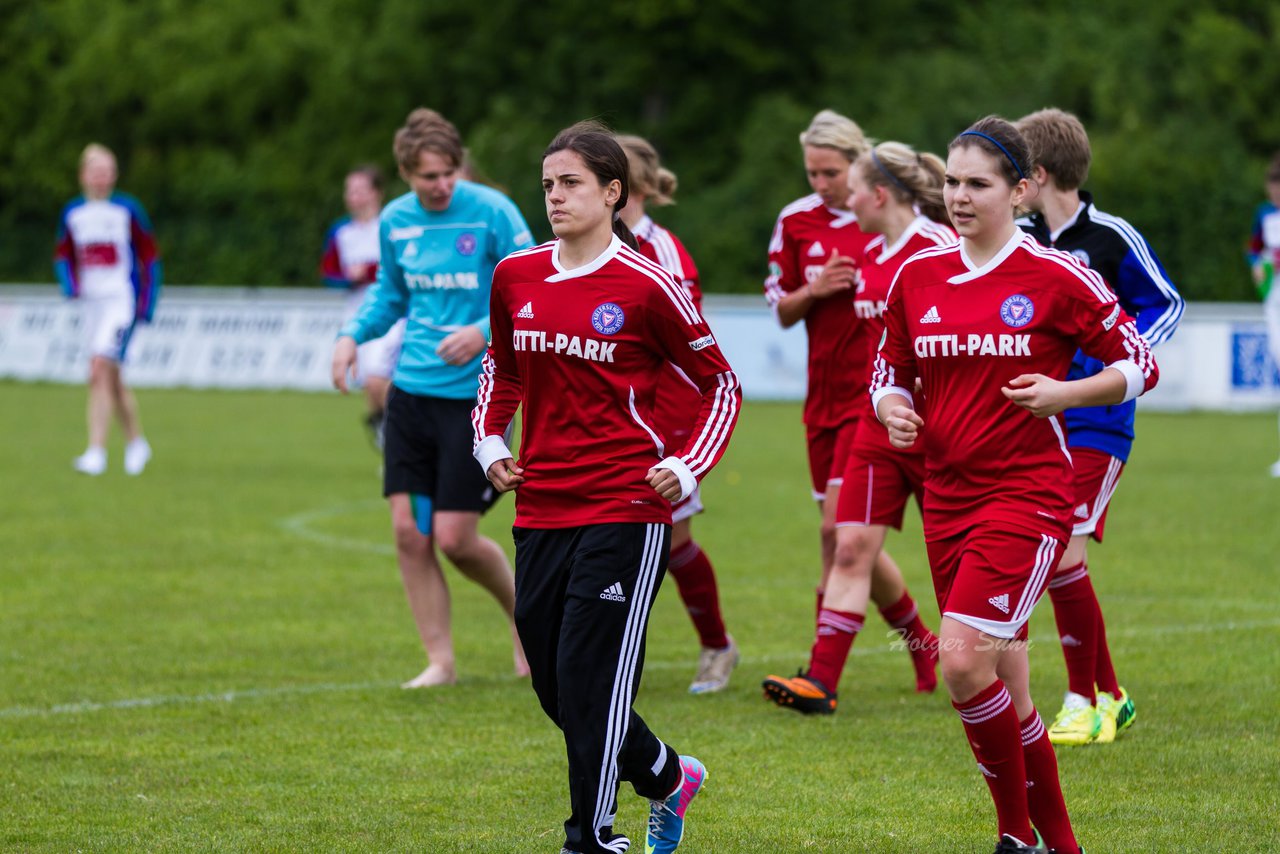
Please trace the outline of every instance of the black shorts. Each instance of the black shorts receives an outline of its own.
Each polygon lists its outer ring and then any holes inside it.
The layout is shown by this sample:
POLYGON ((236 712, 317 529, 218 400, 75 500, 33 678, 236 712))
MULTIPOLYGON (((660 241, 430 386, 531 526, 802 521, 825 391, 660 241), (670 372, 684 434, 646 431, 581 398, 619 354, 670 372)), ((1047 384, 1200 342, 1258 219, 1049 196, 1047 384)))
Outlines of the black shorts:
POLYGON ((473 438, 471 419, 474 402, 415 395, 392 385, 388 395, 385 426, 384 467, 384 497, 401 492, 431 497, 433 511, 484 512, 495 503, 499 495, 472 454, 473 438))

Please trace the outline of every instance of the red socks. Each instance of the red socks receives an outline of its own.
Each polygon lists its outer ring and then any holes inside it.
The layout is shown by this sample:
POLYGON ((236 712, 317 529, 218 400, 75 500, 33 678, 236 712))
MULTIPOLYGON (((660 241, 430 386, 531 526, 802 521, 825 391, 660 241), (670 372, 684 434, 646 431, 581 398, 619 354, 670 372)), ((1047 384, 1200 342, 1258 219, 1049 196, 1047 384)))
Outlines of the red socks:
POLYGON ((1048 592, 1053 605, 1055 619, 1066 664, 1069 690, 1095 702, 1095 671, 1098 655, 1099 633, 1102 623, 1100 609, 1087 570, 1087 566, 1084 562, 1070 567, 1060 567, 1050 583, 1048 592))
POLYGON ((968 701, 953 704, 962 719, 966 734, 979 768, 989 788, 996 809, 999 835, 1007 834, 1027 844, 1034 844, 1035 837, 1028 808, 1027 776, 1020 724, 1010 696, 1002 681, 998 679, 968 701))
POLYGON ((906 643, 916 672, 916 691, 921 692, 933 692, 937 685, 936 666, 938 658, 938 640, 920 618, 916 604, 909 594, 905 592, 895 604, 880 610, 883 619, 898 632, 906 643))
POLYGON ((703 647, 722 649, 729 645, 721 613, 716 580, 712 564, 696 542, 691 540, 671 553, 667 571, 675 581, 682 600, 700 638, 700 642, 703 647))
POLYGON ((1043 837, 1045 844, 1051 849, 1061 852, 1077 852, 1079 848, 1073 832, 1061 790, 1055 753, 1039 714, 1034 709, 1030 716, 1020 724, 1027 783, 1027 801, 1030 818, 1043 837))
POLYGON ((1105 625, 1099 609, 1097 655, 1095 662, 1094 679, 1097 690, 1106 692, 1111 694, 1113 698, 1119 698, 1121 693, 1110 655, 1106 638, 1105 625))
POLYGON ((819 614, 817 631, 807 675, 821 682, 824 687, 835 693, 852 645, 857 633, 863 628, 864 614, 823 609, 819 614))

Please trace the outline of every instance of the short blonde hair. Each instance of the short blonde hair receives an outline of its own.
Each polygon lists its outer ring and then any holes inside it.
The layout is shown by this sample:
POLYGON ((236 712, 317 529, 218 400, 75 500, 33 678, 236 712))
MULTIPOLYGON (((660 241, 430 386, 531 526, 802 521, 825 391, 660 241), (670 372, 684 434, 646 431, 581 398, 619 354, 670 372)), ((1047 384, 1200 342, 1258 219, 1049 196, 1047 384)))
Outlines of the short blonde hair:
POLYGON ((802 146, 810 146, 831 148, 841 152, 851 163, 870 149, 870 143, 859 126, 852 120, 830 109, 824 109, 815 115, 808 128, 800 134, 799 139, 802 146))
POLYGON ((1056 108, 1046 108, 1023 117, 1014 123, 1029 145, 1034 162, 1044 168, 1061 190, 1077 190, 1087 178, 1091 161, 1091 148, 1087 133, 1077 116, 1056 108))
POLYGON ((109 159, 115 164, 116 158, 112 150, 104 145, 95 142, 87 145, 83 150, 80 157, 79 165, 82 170, 88 163, 92 159, 96 157, 105 157, 109 159))
POLYGON ((437 111, 419 106, 409 114, 403 127, 396 132, 393 143, 393 154, 400 168, 408 171, 417 167, 422 152, 430 151, 451 161, 455 168, 461 168, 466 161, 466 152, 457 128, 437 111))

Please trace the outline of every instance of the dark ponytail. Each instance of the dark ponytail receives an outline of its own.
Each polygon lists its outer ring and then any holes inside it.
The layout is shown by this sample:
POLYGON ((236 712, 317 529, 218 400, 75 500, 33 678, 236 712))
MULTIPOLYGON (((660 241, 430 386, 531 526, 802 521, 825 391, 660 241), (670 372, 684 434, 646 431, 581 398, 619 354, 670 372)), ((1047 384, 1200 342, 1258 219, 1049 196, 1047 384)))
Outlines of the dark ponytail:
POLYGON ((629 166, 626 154, 610 130, 599 121, 587 120, 575 124, 559 133, 544 152, 543 159, 562 150, 569 150, 577 153, 602 186, 616 179, 620 182, 621 192, 612 212, 612 231, 618 238, 632 249, 638 249, 636 238, 621 218, 621 212, 629 198, 629 166))

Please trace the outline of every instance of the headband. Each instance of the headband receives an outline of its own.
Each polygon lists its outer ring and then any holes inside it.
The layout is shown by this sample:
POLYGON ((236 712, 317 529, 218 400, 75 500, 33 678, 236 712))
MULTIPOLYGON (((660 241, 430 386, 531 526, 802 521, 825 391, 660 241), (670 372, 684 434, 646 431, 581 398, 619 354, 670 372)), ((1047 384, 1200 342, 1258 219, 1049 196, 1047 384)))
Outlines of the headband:
POLYGON ((873 162, 882 174, 903 191, 910 198, 914 198, 915 194, 900 180, 887 169, 876 154, 873 147, 870 151, 871 158, 873 162))
POLYGON ((972 135, 980 137, 992 143, 1002 152, 1015 168, 1020 179, 1024 179, 1026 177, 1022 169, 1014 158, 1004 145, 992 137, 982 132, 972 130, 968 130, 960 134, 960 136, 972 135))

